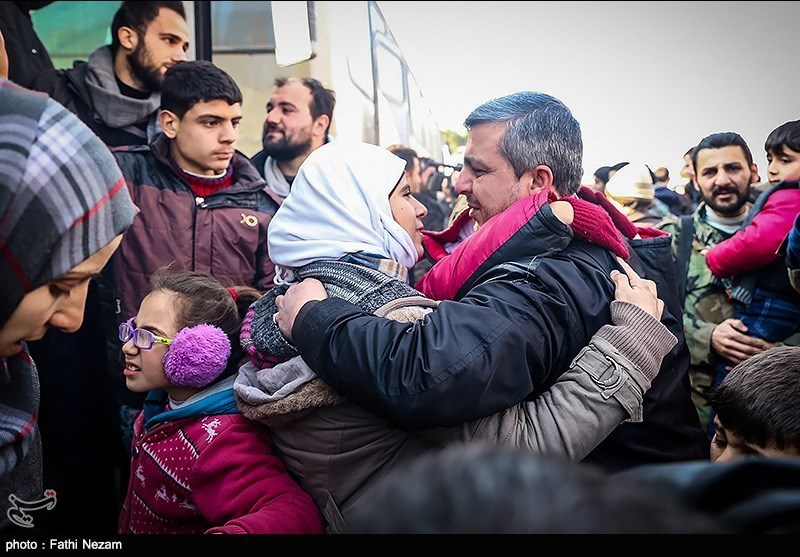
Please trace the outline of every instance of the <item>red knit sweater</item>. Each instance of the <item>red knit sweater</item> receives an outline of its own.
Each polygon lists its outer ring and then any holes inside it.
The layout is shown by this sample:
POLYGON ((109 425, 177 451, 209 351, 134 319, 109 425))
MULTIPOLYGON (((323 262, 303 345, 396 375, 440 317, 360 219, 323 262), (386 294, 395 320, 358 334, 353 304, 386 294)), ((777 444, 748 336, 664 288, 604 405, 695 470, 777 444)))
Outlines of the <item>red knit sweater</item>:
POLYGON ((290 476, 275 451, 267 430, 238 414, 223 414, 191 417, 159 424, 145 431, 143 413, 134 424, 134 441, 129 485, 119 522, 119 532, 134 534, 202 533, 303 534, 323 533, 324 527, 321 516, 313 501, 290 476))

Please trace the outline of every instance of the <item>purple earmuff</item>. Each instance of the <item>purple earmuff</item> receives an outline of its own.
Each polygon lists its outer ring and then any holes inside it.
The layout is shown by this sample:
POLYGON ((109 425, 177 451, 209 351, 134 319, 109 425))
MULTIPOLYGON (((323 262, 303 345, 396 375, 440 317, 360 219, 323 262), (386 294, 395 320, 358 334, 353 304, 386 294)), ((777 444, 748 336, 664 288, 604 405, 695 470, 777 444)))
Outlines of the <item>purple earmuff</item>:
POLYGON ((181 329, 174 337, 171 345, 163 359, 165 375, 170 382, 177 386, 204 387, 213 382, 225 369, 231 353, 231 344, 227 334, 221 328, 208 324, 201 324, 181 329))

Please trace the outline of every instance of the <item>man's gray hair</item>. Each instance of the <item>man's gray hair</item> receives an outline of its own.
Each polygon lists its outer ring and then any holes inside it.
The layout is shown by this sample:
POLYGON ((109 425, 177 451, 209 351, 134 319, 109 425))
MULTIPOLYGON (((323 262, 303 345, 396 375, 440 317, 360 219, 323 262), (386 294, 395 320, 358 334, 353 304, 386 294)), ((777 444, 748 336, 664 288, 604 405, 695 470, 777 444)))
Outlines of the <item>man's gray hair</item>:
POLYGON ((582 164, 583 146, 580 125, 565 104, 556 98, 541 92, 523 91, 490 100, 473 110, 463 124, 468 130, 479 124, 498 122, 506 122, 506 131, 498 147, 500 153, 510 164, 517 178, 521 177, 524 172, 540 165, 548 166, 553 172, 555 191, 562 196, 575 194, 580 186, 583 174, 582 164))

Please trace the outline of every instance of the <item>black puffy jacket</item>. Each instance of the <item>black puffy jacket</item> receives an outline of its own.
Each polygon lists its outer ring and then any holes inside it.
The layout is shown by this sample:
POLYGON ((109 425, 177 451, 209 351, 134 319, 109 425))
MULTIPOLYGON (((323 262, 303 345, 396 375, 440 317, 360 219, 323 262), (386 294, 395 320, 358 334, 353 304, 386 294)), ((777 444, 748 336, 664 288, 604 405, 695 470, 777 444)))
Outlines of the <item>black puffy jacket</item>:
MULTIPOLYGON (((602 325, 610 322, 610 302, 614 297, 614 285, 608 273, 618 267, 613 252, 581 239, 575 239, 563 251, 542 257, 519 256, 532 241, 533 228, 522 228, 492 256, 502 255, 505 262, 470 278, 470 289, 456 301, 444 301, 425 319, 412 324, 392 322, 373 316, 338 298, 305 305, 292 328, 295 343, 306 362, 329 384, 347 398, 403 428, 417 429, 456 424, 488 415, 545 392, 602 325)), ((687 372, 689 360, 677 300, 667 299, 662 321, 679 340, 678 346, 665 358, 660 372, 645 395, 643 423, 623 423, 588 458, 612 470, 645 463, 707 458, 707 448, 691 398, 687 372)), ((643 276, 656 281, 660 293, 674 290, 674 270, 671 276, 651 276, 658 267, 669 270, 673 264, 668 237, 638 241, 637 251, 654 260, 644 261, 632 250, 631 265, 643 276)))

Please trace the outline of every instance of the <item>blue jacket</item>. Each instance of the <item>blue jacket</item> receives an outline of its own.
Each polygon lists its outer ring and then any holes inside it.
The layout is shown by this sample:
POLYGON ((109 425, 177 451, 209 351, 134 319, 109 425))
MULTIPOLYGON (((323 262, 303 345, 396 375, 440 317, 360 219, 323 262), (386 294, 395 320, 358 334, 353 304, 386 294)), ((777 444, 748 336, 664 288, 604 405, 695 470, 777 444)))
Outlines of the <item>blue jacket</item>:
POLYGON ((786 264, 789 270, 790 281, 793 287, 800 292, 800 214, 798 214, 793 227, 789 234, 787 241, 786 256, 786 264))

